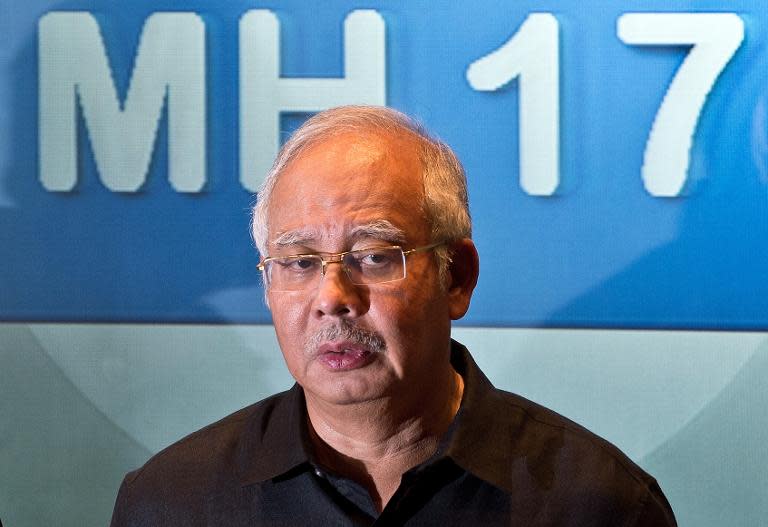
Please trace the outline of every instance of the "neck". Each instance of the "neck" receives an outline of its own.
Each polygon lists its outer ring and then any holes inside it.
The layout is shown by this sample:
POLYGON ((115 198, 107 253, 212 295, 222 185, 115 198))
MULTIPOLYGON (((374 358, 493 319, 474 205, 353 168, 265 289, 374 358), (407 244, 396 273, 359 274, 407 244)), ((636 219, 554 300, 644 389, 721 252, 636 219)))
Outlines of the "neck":
POLYGON ((404 405, 396 396, 350 405, 324 405, 307 395, 307 407, 310 424, 310 433, 318 460, 324 466, 359 483, 367 488, 377 508, 381 511, 398 487, 403 473, 426 460, 436 451, 440 439, 450 425, 458 410, 463 392, 463 379, 450 367, 444 377, 446 381, 437 384, 443 388, 430 390, 428 398, 421 397, 411 405, 404 405))

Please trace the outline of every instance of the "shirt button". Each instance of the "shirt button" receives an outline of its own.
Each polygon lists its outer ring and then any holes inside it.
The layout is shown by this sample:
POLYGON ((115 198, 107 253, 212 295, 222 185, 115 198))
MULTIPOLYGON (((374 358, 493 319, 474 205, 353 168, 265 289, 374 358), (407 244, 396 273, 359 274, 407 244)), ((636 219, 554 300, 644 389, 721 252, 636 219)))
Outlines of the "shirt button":
POLYGON ((315 468, 314 472, 316 476, 320 478, 324 478, 324 474, 320 469, 316 468, 315 468))

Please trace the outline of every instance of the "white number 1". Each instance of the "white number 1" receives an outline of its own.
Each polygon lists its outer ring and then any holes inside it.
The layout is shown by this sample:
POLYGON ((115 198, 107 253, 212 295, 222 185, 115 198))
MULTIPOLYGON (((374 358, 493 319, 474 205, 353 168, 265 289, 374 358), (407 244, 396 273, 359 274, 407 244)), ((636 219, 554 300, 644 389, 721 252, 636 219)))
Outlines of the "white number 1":
POLYGON ((469 84, 477 91, 495 91, 519 76, 519 133, 520 185, 528 195, 547 196, 555 192, 559 184, 559 40, 557 19, 550 13, 532 13, 526 19, 515 34, 499 48, 472 63, 466 73, 469 84))
POLYGON ((646 190, 653 196, 664 197, 680 196, 686 182, 689 163, 689 154, 696 126, 707 96, 721 73, 743 41, 744 35, 743 21, 734 13, 626 13, 619 18, 617 24, 617 35, 624 43, 632 45, 693 45, 670 84, 656 115, 646 145, 642 170, 642 176, 646 190))

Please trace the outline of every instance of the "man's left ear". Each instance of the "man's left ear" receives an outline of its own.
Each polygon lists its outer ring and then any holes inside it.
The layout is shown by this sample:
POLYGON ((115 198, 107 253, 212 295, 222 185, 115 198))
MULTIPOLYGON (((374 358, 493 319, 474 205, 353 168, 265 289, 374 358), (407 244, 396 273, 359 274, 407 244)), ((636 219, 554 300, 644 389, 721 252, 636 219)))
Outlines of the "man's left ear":
POLYGON ((448 268, 448 275, 447 292, 451 319, 455 320, 463 317, 469 308, 471 297, 479 276, 479 257, 472 239, 467 238, 451 243, 451 261, 448 268))

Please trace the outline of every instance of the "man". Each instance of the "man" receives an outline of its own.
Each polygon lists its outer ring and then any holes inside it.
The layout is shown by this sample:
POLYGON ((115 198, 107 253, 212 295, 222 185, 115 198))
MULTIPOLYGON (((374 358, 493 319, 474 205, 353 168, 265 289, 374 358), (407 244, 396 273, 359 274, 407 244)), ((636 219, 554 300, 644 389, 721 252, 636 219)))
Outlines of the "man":
POLYGON ((452 151, 399 112, 379 107, 347 107, 325 111, 308 120, 283 147, 259 194, 253 217, 253 235, 260 252, 267 300, 285 361, 297 383, 292 389, 244 409, 176 443, 125 478, 116 503, 112 527, 163 525, 373 525, 676 526, 672 511, 655 481, 607 442, 554 413, 517 396, 494 389, 463 346, 450 340, 451 321, 466 314, 479 271, 478 255, 472 242, 465 176, 452 151))

